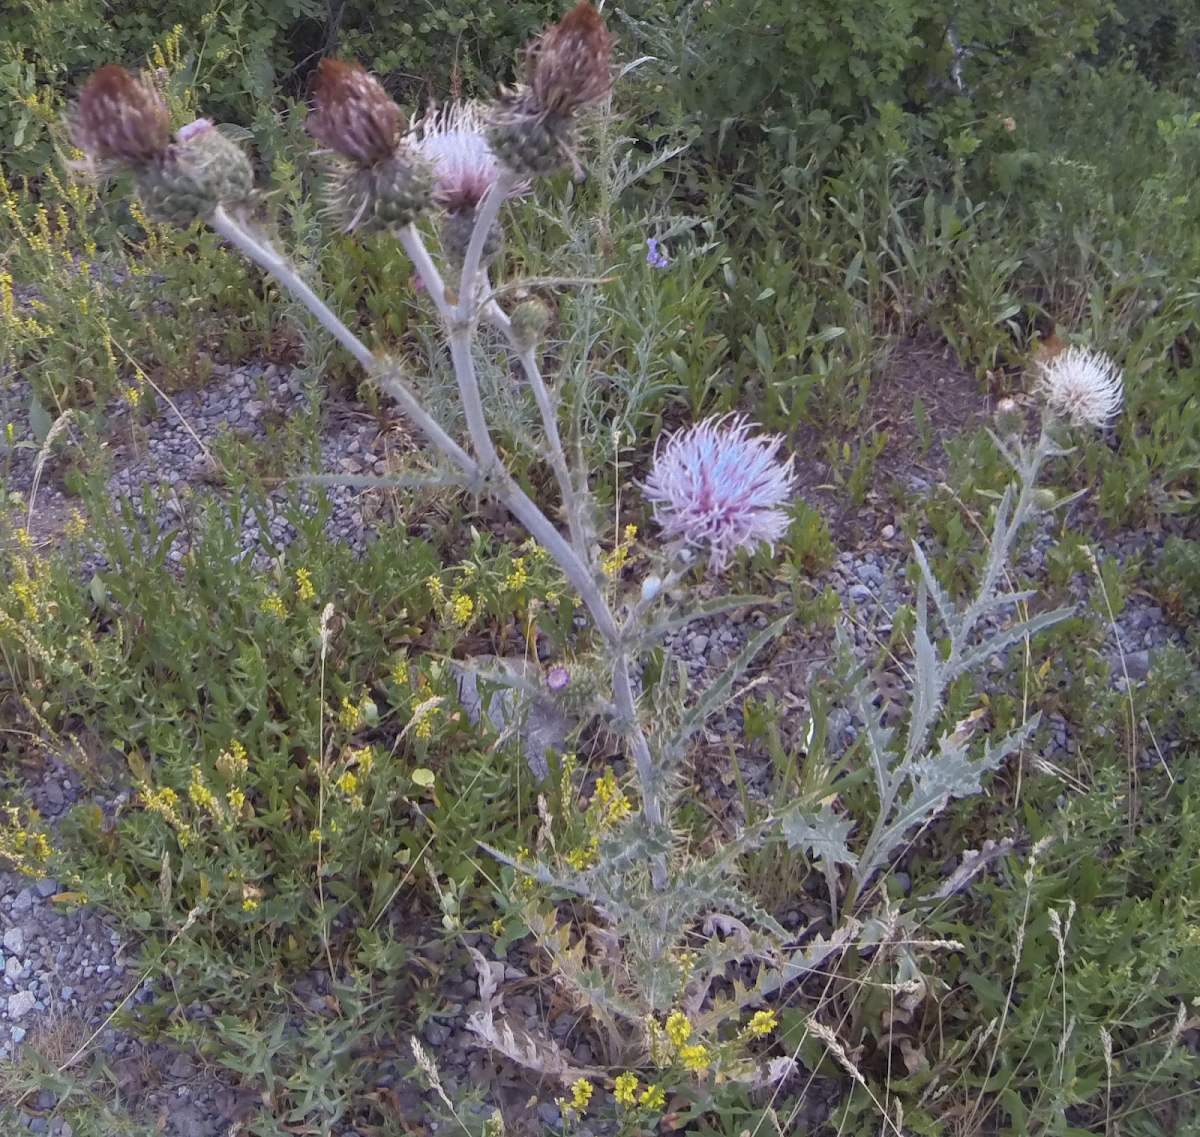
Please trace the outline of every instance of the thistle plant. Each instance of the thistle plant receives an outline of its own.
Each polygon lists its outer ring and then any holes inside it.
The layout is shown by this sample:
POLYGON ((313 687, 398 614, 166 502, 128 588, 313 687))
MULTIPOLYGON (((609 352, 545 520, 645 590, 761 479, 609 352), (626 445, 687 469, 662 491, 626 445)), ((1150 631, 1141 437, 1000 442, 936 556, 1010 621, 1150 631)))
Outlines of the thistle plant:
MULTIPOLYGON (((1000 595, 1000 580, 1020 529, 1044 504, 1035 483, 1042 464, 1060 451, 1048 423, 1035 447, 1026 447, 1014 433, 997 440, 1022 482, 1016 505, 1008 493, 997 510, 994 540, 978 598, 960 614, 938 584, 919 548, 915 688, 904 744, 897 747, 860 685, 857 696, 879 794, 879 811, 865 843, 849 848, 855 822, 826 807, 767 819, 709 857, 694 856, 670 824, 680 787, 676 776, 690 738, 737 695, 738 680, 789 619, 785 616, 758 632, 710 687, 691 698, 684 671, 669 663, 659 681, 641 691, 639 669, 647 651, 694 618, 745 604, 744 596, 685 605, 686 583, 706 555, 708 573, 719 574, 739 551, 774 545, 785 533, 794 479, 779 438, 758 436, 743 418, 713 419, 662 440, 642 490, 666 541, 632 596, 617 597, 611 581, 623 558, 603 551, 595 535, 600 514, 585 465, 560 433, 561 391, 542 374, 540 349, 551 315, 536 298, 505 310, 500 301, 518 282, 493 287, 491 272, 501 261, 504 204, 565 166, 583 176, 575 145, 583 111, 608 99, 614 81, 613 38, 590 3, 581 2, 527 50, 523 83, 491 105, 459 104, 412 125, 377 80, 358 65, 328 59, 320 66, 308 128, 329 155, 325 205, 343 230, 398 240, 424 285, 438 324, 426 362, 432 371, 443 346, 451 359, 462 431, 432 413, 405 361, 372 352, 252 220, 254 200, 248 160, 214 125, 202 119, 170 135, 165 110, 153 89, 118 68, 105 67, 84 86, 70 128, 96 173, 128 169, 151 216, 181 225, 201 220, 276 279, 395 402, 446 466, 426 481, 456 484, 501 503, 557 565, 587 611, 600 649, 598 665, 553 668, 544 689, 562 701, 577 694, 583 674, 607 677, 577 708, 598 715, 630 756, 638 801, 610 782, 589 807, 587 846, 536 856, 494 855, 528 879, 587 900, 596 915, 591 952, 532 901, 522 917, 555 958, 562 981, 602 1028, 611 1060, 748 1081, 778 1079, 786 1066, 750 1069, 746 1041, 763 1035, 763 1001, 803 977, 865 930, 851 913, 831 936, 796 948, 780 925, 736 885, 738 858, 782 821, 784 836, 827 865, 835 905, 837 865, 851 864, 860 895, 904 838, 955 796, 978 791, 980 776, 1030 735, 1036 719, 974 760, 953 732, 929 747, 948 683, 1004 647, 1064 617, 1063 611, 1036 617, 980 643, 971 638, 982 618, 1022 596, 1000 595), (499 455, 479 373, 494 364, 497 339, 518 366, 539 414, 535 444, 557 487, 562 528, 525 492, 499 455), (930 597, 947 630, 951 651, 942 659, 928 634, 926 606, 930 597), (728 970, 749 963, 749 971, 729 989, 728 970), (441 240, 432 249, 425 236, 431 217, 441 240)), ((568 1083, 582 1076, 563 1056, 505 1025, 491 965, 481 958, 478 1033, 507 1054, 568 1083)), ((1047 405, 1078 423, 1099 423, 1115 409, 1111 371, 1076 367, 1046 373, 1047 405)), ((666 270, 671 260, 648 240, 648 266, 666 270)), ((551 832, 557 820, 544 807, 544 825, 551 832)), ((579 434, 575 407, 568 438, 579 434)))
MULTIPOLYGON (((326 59, 319 68, 307 129, 331 156, 325 190, 326 206, 344 229, 356 233, 386 232, 402 244, 433 303, 452 361, 466 440, 453 435, 419 398, 403 363, 374 355, 253 222, 247 157, 204 119, 169 134, 166 111, 154 88, 117 67, 104 67, 83 87, 70 124, 73 138, 98 176, 129 168, 152 217, 185 225, 198 218, 276 278, 359 363, 452 468, 453 479, 476 494, 493 496, 508 509, 557 563, 585 606, 606 654, 612 692, 601 702, 610 728, 625 739, 640 780, 642 814, 652 830, 666 827, 670 772, 662 746, 652 753, 635 696, 634 661, 645 641, 652 608, 666 599, 661 576, 624 610, 610 598, 609 567, 595 537, 596 507, 585 470, 571 467, 559 429, 560 401, 541 373, 539 343, 549 321, 545 306, 532 299, 505 313, 492 289, 487 267, 501 246, 500 213, 504 202, 565 165, 583 174, 574 146, 581 112, 607 98, 613 85, 613 38, 592 6, 584 1, 528 48, 523 83, 490 106, 460 105, 427 117, 408 130, 406 116, 374 77, 356 64, 326 59), (482 397, 476 359, 480 328, 484 323, 499 331, 522 370, 541 418, 539 450, 558 483, 565 533, 525 494, 498 455, 482 397), (440 214, 441 258, 434 257, 417 222, 428 214, 440 214)), ((752 546, 757 530, 730 536, 710 517, 713 566, 722 565, 731 548, 752 546)), ((752 448, 744 423, 710 434, 752 448)), ((691 564, 685 549, 665 581, 681 580, 691 564)), ((660 862, 655 879, 665 887, 665 870, 660 862)), ((780 524, 762 530, 777 537, 780 524)))
POLYGON ((1001 588, 1021 530, 1030 522, 1073 501, 1078 495, 1060 499, 1037 483, 1047 460, 1069 454, 1057 441, 1068 428, 1104 427, 1121 408, 1123 386, 1120 371, 1109 357, 1074 346, 1039 368, 1038 389, 1045 403, 1037 440, 1032 445, 1024 439, 1025 420, 1010 400, 998 406, 993 441, 1016 474, 1019 490, 1009 484, 996 508, 988 557, 974 597, 961 612, 936 578, 921 545, 913 542, 913 555, 920 574, 916 591, 911 708, 902 733, 884 724, 883 699, 878 708, 870 683, 861 679, 853 691, 853 708, 865 727, 866 749, 880 804, 864 845, 851 852, 850 838, 857 825, 855 819, 835 814, 828 804, 813 812, 798 805, 782 816, 782 830, 790 846, 806 848, 826 869, 836 916, 836 866, 850 866, 853 897, 860 897, 898 848, 944 809, 949 800, 980 792, 982 777, 1027 743, 1039 725, 1038 713, 996 744, 987 739, 978 757, 968 755, 971 732, 966 722, 945 731, 930 745, 950 684, 1016 644, 1068 618, 1074 609, 1066 606, 1006 625, 985 639, 986 620, 1033 597, 1034 591, 1008 592, 1001 588), (944 653, 935 646, 929 628, 930 600, 948 645, 944 653))

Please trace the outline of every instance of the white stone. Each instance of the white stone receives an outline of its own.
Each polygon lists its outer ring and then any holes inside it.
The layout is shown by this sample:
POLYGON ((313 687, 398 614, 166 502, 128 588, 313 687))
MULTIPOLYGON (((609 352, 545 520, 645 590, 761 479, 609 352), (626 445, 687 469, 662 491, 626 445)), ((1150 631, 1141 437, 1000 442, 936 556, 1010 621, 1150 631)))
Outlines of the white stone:
POLYGON ((36 996, 31 991, 20 991, 8 998, 8 1014, 11 1019, 20 1019, 32 1009, 37 1001, 36 996))

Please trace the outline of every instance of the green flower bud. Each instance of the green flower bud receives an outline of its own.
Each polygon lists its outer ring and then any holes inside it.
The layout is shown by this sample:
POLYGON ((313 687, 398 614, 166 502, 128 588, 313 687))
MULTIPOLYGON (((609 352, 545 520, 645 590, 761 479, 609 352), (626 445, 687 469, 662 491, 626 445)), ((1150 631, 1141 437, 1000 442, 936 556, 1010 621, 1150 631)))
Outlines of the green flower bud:
POLYGON ((136 184, 147 213, 154 221, 184 226, 199 218, 207 218, 220 205, 238 205, 247 200, 253 191, 253 172, 248 159, 242 150, 227 139, 206 120, 199 120, 179 130, 176 142, 170 146, 160 160, 136 172, 136 184))
POLYGON ((514 333, 520 345, 526 350, 535 345, 543 338, 551 322, 551 314, 545 303, 537 298, 530 298, 517 305, 510 316, 514 333))

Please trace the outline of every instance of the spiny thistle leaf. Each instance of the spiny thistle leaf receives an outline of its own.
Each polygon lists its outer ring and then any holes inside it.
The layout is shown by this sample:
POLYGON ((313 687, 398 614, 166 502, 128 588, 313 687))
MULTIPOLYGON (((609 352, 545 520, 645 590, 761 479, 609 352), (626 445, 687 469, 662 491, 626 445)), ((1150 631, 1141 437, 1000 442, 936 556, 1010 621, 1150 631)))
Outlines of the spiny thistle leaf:
POLYGON ((823 804, 818 812, 808 812, 796 807, 784 813, 781 819, 782 831, 789 848, 805 847, 816 859, 826 862, 853 865, 857 863, 857 856, 849 850, 847 840, 855 825, 854 819, 834 813, 829 804, 823 804))

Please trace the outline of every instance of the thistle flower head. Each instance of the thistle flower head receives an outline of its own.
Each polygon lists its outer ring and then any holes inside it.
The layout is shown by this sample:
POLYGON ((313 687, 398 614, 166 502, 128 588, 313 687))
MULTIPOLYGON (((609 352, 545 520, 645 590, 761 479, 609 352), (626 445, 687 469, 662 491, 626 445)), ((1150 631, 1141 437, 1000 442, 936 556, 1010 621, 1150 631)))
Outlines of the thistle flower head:
POLYGON ((168 111, 159 93, 150 83, 136 78, 120 66, 108 65, 99 69, 82 88, 69 126, 74 144, 91 159, 139 168, 146 166, 164 153, 170 142, 168 111))
POLYGON ((686 546, 709 548, 709 572, 721 573, 729 557, 741 548, 752 550, 764 543, 771 546, 785 534, 789 523, 784 507, 793 498, 793 458, 783 462, 776 457, 783 441, 779 436, 749 437, 750 422, 737 416, 722 416, 677 431, 657 447, 653 467, 642 488, 645 499, 654 505, 654 518, 668 538, 681 539, 686 546))
MULTIPOLYGON (((502 168, 484 134, 484 122, 478 103, 463 101, 429 113, 409 132, 407 143, 430 163, 435 173, 434 201, 451 214, 474 208, 500 176, 502 168)), ((529 182, 521 182, 508 195, 515 196, 528 192, 529 182)))
POLYGON ((1041 363, 1039 387, 1051 412, 1077 426, 1090 425, 1099 427, 1108 423, 1120 410, 1123 400, 1123 386, 1121 370, 1108 355, 1073 345, 1047 362, 1041 363))
POLYGON ((613 83, 612 50, 615 38, 607 29, 596 8, 585 0, 581 0, 559 23, 549 28, 530 46, 526 60, 527 80, 539 110, 568 117, 584 106, 601 100, 610 92, 613 83))
POLYGON ((313 93, 315 107, 306 124, 309 132, 323 144, 362 167, 372 167, 392 156, 396 151, 404 120, 400 109, 387 94, 379 82, 360 65, 327 58, 322 60, 313 93))

